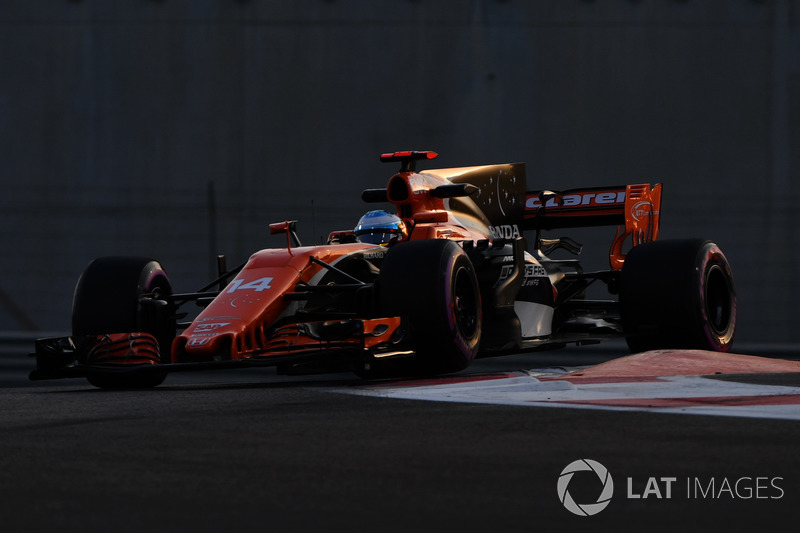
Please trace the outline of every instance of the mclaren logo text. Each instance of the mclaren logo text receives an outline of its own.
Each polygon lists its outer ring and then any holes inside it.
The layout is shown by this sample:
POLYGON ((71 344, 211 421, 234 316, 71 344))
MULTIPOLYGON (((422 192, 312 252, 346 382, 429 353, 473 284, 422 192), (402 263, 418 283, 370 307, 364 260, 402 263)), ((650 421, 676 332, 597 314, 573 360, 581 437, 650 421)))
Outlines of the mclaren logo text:
MULTIPOLYGON (((606 191, 604 192, 590 192, 567 194, 560 197, 561 201, 559 205, 559 198, 553 198, 547 201, 545 207, 572 207, 577 206, 588 207, 607 206, 623 204, 625 201, 626 191, 606 191)), ((526 209, 536 209, 542 206, 540 199, 536 196, 528 196, 526 203, 526 209)))

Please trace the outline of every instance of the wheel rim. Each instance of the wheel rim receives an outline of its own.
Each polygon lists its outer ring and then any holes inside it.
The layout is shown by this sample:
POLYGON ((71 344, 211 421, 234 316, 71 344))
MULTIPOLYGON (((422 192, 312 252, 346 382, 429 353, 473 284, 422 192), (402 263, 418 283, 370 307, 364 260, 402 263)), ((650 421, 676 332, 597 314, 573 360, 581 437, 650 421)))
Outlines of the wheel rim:
POLYGON ((708 273, 705 288, 705 309, 709 324, 714 332, 719 336, 724 336, 729 328, 731 320, 733 306, 732 292, 725 273, 723 269, 717 265, 713 265, 708 273))
POLYGON ((479 306, 477 293, 470 273, 467 269, 462 267, 457 270, 455 278, 454 289, 454 309, 456 320, 456 325, 461 335, 465 338, 469 339, 474 338, 477 332, 479 323, 479 306))

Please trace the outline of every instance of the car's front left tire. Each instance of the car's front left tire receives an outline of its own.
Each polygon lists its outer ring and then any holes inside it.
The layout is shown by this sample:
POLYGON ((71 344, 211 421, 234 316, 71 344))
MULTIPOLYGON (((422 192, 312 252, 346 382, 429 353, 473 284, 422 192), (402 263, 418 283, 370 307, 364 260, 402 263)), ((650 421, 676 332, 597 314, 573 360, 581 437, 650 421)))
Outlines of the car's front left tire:
POLYGON ((392 247, 384 259, 378 283, 378 297, 381 313, 390 316, 402 316, 409 324, 416 354, 416 365, 421 374, 432 374, 456 372, 467 367, 477 355, 482 329, 481 300, 477 278, 471 261, 466 253, 456 242, 443 239, 432 239, 403 243, 392 247))

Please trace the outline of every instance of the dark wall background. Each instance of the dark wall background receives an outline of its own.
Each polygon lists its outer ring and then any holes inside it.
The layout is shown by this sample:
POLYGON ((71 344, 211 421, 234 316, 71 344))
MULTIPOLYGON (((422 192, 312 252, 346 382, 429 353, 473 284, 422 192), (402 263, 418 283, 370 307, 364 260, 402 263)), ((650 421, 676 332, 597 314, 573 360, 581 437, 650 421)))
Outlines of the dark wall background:
MULTIPOLYGON (((426 148, 440 152, 437 167, 525 161, 529 187, 564 188, 639 182, 664 183, 662 237, 711 237, 721 244, 733 266, 739 293, 739 340, 797 343, 796 303, 800 298, 800 217, 794 208, 800 197, 800 0, 783 0, 147 0, 11 0, 0 3, 0 322, 0 330, 68 331, 72 290, 79 274, 92 257, 109 254, 148 254, 163 262, 179 291, 196 289, 209 279, 212 253, 226 253, 232 265, 262 247, 281 244, 266 231, 269 222, 299 218, 302 240, 316 243, 331 230, 351 227, 368 207, 359 201, 361 189, 383 185, 395 169, 377 162, 380 151, 426 148)), ((603 268, 613 227, 584 236, 586 260, 603 268)))

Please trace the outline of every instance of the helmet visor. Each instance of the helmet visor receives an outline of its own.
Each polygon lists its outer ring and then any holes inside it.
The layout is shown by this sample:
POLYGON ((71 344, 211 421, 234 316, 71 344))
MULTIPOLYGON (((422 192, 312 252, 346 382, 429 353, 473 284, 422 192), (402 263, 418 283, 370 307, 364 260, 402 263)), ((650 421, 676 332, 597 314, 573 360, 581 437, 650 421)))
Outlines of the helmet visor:
POLYGON ((356 233, 356 236, 359 241, 364 243, 380 245, 389 243, 399 232, 395 230, 381 229, 372 230, 356 233))

